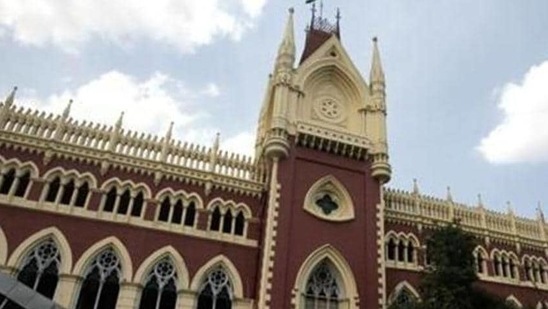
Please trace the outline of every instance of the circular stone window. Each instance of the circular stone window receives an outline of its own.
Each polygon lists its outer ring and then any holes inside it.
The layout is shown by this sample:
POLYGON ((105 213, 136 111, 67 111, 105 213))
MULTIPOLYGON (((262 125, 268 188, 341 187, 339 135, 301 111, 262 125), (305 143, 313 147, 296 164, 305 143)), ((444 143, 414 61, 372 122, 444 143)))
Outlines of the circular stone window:
POLYGON ((338 122, 342 120, 345 114, 343 105, 336 100, 332 98, 324 98, 317 101, 315 105, 315 109, 319 117, 326 121, 333 122, 338 122))

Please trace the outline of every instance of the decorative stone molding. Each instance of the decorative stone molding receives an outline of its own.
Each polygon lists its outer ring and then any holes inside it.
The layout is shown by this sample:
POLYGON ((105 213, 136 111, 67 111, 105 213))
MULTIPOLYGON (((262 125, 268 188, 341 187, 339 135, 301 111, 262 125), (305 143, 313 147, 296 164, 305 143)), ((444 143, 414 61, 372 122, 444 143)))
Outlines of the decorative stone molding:
POLYGON ((340 222, 347 221, 354 219, 354 205, 350 195, 342 183, 333 176, 331 174, 316 181, 310 188, 306 194, 303 207, 305 211, 318 218, 328 221, 340 222), (319 204, 325 201, 325 207, 319 204))

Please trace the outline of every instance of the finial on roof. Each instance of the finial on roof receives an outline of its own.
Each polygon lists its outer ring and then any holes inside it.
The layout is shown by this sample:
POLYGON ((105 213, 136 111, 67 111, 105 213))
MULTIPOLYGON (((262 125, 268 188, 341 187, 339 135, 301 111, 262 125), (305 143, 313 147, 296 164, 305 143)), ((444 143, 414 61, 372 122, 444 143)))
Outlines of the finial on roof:
POLYGON ((62 114, 62 118, 65 119, 67 119, 68 118, 70 114, 71 106, 73 104, 73 100, 71 99, 70 99, 62 114))
POLYGON ((340 37, 340 23, 341 17, 340 8, 337 8, 336 14, 335 18, 336 16, 336 30, 340 37))
POLYGON ((545 221, 544 218, 544 214, 543 214, 541 202, 539 201, 536 208, 537 215, 537 219, 543 222, 545 221))
POLYGON ((166 135, 165 139, 166 141, 170 140, 172 136, 172 132, 174 124, 174 123, 175 122, 171 121, 167 132, 166 135))
POLYGON ((484 206, 482 199, 482 195, 480 194, 477 195, 478 199, 478 207, 483 208, 484 206))
POLYGON ((446 197, 447 201, 452 202, 453 202, 453 198, 451 193, 451 189, 450 186, 447 186, 447 195, 446 197))
POLYGON ((508 201, 506 202, 507 206, 507 210, 508 214, 513 215, 514 215, 514 212, 510 201, 508 201))
POLYGON ((314 2, 312 3, 311 12, 311 22, 310 27, 313 28, 314 24, 315 17, 316 13, 316 3, 314 2))
POLYGON ((372 61, 370 73, 370 83, 372 84, 376 83, 384 85, 385 81, 385 77, 380 57, 380 53, 378 47, 378 39, 377 37, 373 37, 372 42, 373 40, 373 48, 372 61))
POLYGON ((115 125, 117 129, 120 129, 122 126, 124 115, 124 113, 126 112, 122 111, 115 125))
POLYGON ((418 194, 420 193, 417 179, 415 178, 413 178, 413 192, 414 194, 418 194))
POLYGON ((213 150, 214 148, 215 152, 219 149, 220 145, 220 134, 221 133, 217 132, 215 137, 213 145, 213 150))
POLYGON ((9 106, 13 105, 15 96, 18 89, 17 85, 16 87, 15 85, 12 90, 8 96, 5 101, 5 106, 9 106))
POLYGON ((290 66, 292 69, 294 61, 296 52, 294 34, 294 24, 293 17, 294 9, 289 7, 288 11, 289 13, 284 32, 282 40, 279 46, 277 59, 278 65, 290 66))

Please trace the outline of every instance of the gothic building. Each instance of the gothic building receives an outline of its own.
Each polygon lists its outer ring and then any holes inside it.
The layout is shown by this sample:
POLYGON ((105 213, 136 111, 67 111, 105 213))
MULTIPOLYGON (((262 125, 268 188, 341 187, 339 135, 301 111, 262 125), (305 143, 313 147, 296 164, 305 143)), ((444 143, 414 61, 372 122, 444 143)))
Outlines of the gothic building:
POLYGON ((366 81, 341 44, 339 25, 313 16, 307 34, 305 46, 298 62, 294 38, 293 15, 290 11, 259 115, 255 158, 249 158, 220 151, 218 138, 210 148, 173 140, 171 129, 163 136, 144 135, 123 127, 123 114, 113 126, 72 119, 69 106, 59 115, 17 107, 14 89, 0 107, 0 308, 44 308, 109 309, 113 308, 210 309, 352 308, 381 309, 394 302, 406 304, 417 300, 420 274, 427 267, 425 239, 438 224, 459 219, 464 229, 475 234, 479 244, 474 253, 481 286, 518 306, 538 306, 548 300, 547 227, 541 212, 536 220, 488 210, 480 203, 472 206, 420 194, 417 185, 409 192, 386 187, 391 175, 386 127, 387 110, 384 75, 377 40, 373 39, 370 74, 366 81))

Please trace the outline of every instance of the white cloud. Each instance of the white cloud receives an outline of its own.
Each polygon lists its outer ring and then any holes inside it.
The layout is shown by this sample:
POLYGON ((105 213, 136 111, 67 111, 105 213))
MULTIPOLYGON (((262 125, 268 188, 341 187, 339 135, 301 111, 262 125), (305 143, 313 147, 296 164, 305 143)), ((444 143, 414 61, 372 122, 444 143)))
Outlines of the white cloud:
POLYGON ((219 87, 214 83, 209 83, 203 91, 203 95, 204 94, 212 98, 220 96, 221 93, 219 87))
POLYGON ((548 160, 548 60, 539 65, 531 67, 519 84, 513 83, 506 84, 501 91, 498 101, 498 106, 504 113, 504 120, 489 133, 487 137, 482 139, 478 148, 482 155, 491 163, 544 162, 548 160))
MULTIPOLYGON (((216 126, 212 115, 208 115, 207 108, 196 102, 212 95, 201 91, 193 91, 187 88, 183 82, 172 78, 165 74, 158 72, 145 79, 140 80, 132 76, 116 71, 110 71, 75 89, 69 89, 42 99, 38 98, 35 91, 31 89, 21 89, 16 99, 16 104, 58 114, 64 110, 70 99, 73 99, 70 116, 80 122, 84 120, 104 124, 113 125, 124 111, 123 128, 127 130, 164 135, 171 121, 175 122, 173 138, 210 147, 217 132, 221 131, 216 126)), ((253 138, 252 134, 245 132, 232 136, 228 136, 226 140, 222 142, 222 149, 249 155, 253 147, 253 138)), ((213 83, 207 85, 204 89, 209 89, 213 83)))
POLYGON ((40 47, 48 43, 74 53, 84 43, 92 39, 100 38, 121 43, 127 43, 139 38, 146 38, 175 46, 184 52, 190 52, 199 46, 207 44, 217 37, 230 37, 237 40, 246 29, 250 28, 264 6, 267 0, 166 0, 144 1, 108 0, 59 0, 45 1, 23 0, 0 0, 0 32, 8 30, 15 41, 40 47))
POLYGON ((248 132, 242 132, 225 140, 221 140, 221 149, 231 152, 240 153, 249 156, 254 156, 255 138, 255 134, 248 132))

